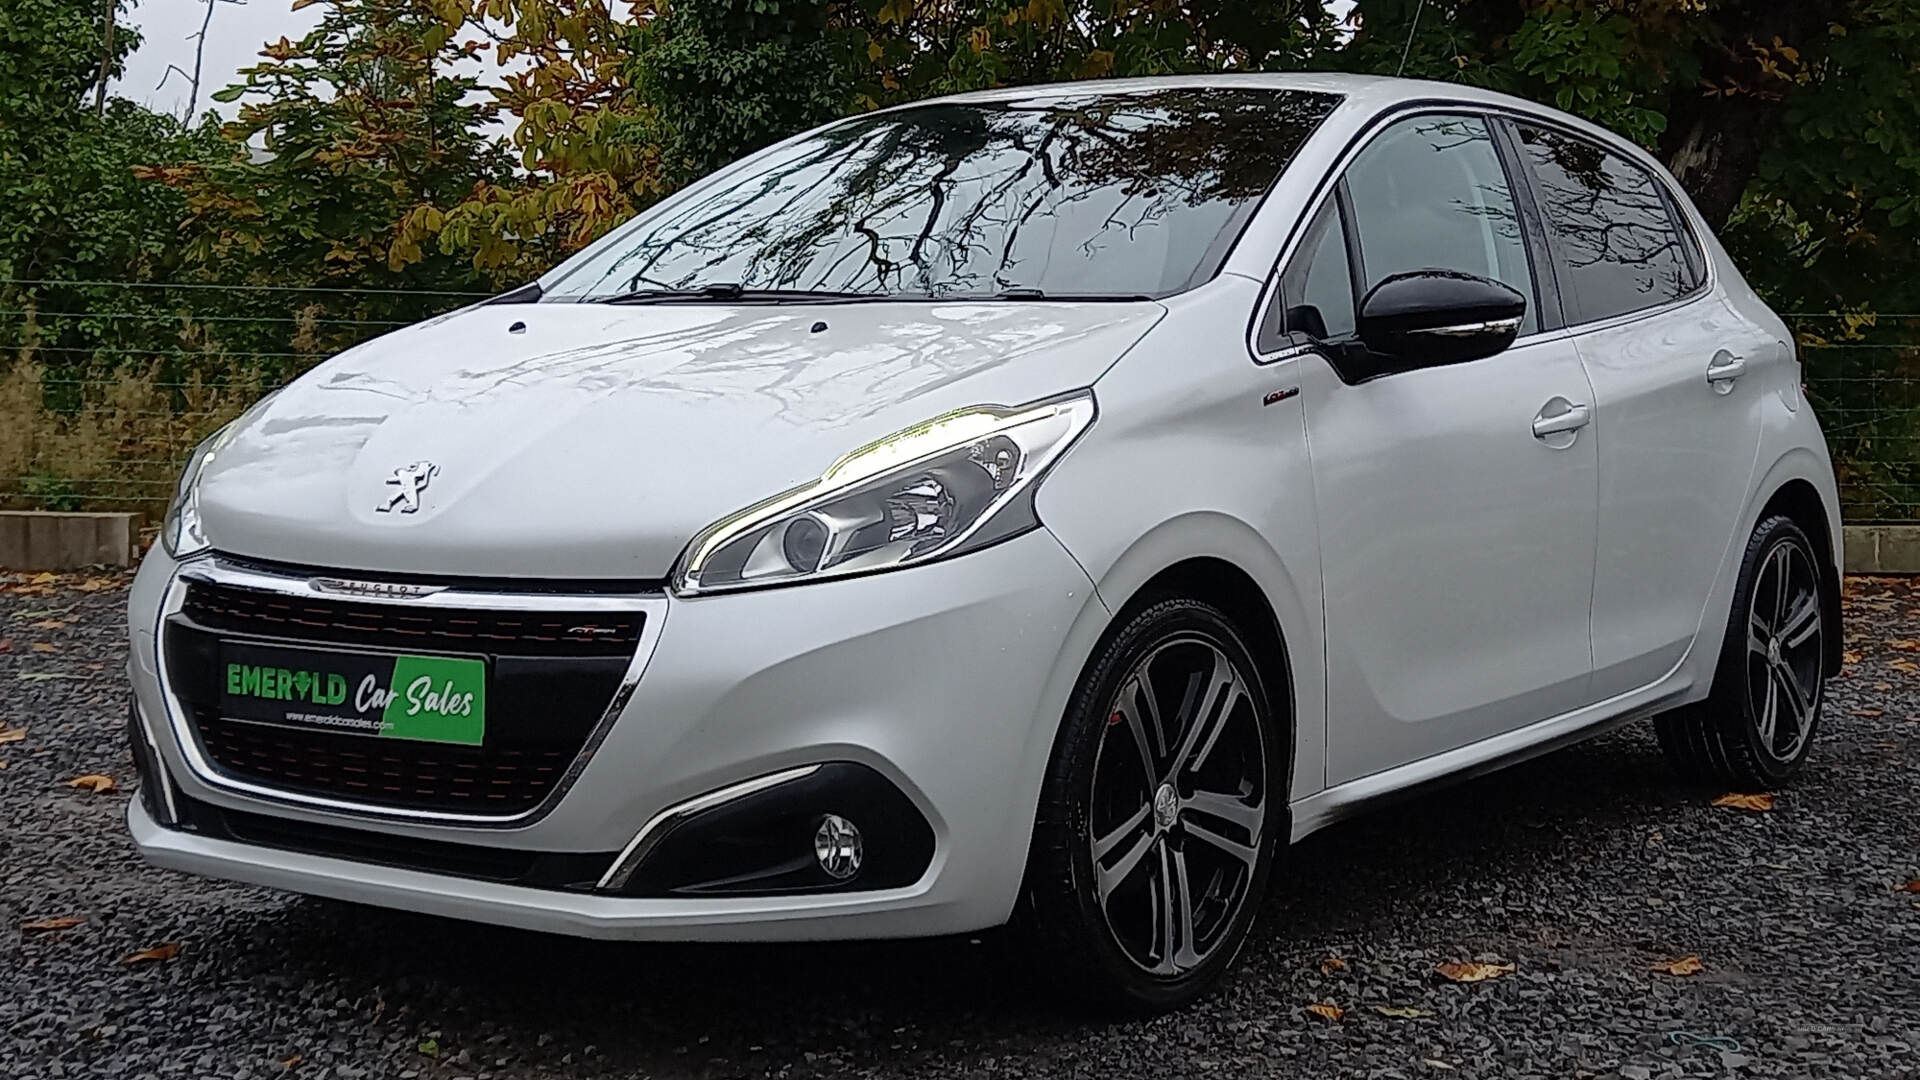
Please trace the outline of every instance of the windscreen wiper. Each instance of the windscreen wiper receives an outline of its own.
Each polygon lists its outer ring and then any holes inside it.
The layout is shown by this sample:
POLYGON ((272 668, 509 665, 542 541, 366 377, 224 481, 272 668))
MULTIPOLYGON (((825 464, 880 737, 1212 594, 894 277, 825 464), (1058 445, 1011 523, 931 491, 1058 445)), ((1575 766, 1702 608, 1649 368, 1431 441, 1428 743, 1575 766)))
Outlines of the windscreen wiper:
POLYGON ((590 302, 613 304, 638 304, 658 302, 712 300, 718 301, 779 302, 799 303, 829 301, 873 301, 891 299, 890 294, 844 291, 764 288, 749 288, 736 283, 715 283, 689 288, 649 287, 609 295, 584 298, 590 302))

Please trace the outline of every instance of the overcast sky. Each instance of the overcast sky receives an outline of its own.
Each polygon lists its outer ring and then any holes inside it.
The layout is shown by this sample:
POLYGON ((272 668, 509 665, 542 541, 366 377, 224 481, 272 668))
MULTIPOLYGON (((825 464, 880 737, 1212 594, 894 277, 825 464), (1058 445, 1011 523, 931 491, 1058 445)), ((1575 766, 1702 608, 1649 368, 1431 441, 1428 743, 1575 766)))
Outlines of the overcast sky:
MULTIPOLYGON (((111 92, 156 110, 180 115, 187 103, 189 83, 181 74, 167 75, 169 64, 191 73, 197 32, 208 11, 202 0, 140 0, 126 19, 144 35, 141 46, 128 60, 124 77, 113 85, 111 92)), ((208 100, 211 93, 235 81, 239 69, 255 62, 262 44, 285 36, 296 39, 317 23, 322 9, 317 5, 298 12, 290 11, 291 0, 246 0, 245 4, 218 0, 208 32, 198 109, 215 108, 230 117, 237 106, 222 106, 208 100)))

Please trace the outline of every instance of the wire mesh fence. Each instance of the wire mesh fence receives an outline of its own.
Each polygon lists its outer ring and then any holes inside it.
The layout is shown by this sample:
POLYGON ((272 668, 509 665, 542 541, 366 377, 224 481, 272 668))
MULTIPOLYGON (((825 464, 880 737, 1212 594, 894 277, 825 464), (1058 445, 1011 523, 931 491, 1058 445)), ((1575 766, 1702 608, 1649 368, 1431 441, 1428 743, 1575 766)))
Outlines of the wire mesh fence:
MULTIPOLYGON (((157 519, 170 499, 180 467, 195 445, 262 395, 353 344, 474 301, 486 294, 448 290, 9 279, 0 278, 0 509, 137 510, 157 519)), ((1856 522, 1920 520, 1920 314, 1788 313, 1803 363, 1809 394, 1833 449, 1846 517, 1856 522)))

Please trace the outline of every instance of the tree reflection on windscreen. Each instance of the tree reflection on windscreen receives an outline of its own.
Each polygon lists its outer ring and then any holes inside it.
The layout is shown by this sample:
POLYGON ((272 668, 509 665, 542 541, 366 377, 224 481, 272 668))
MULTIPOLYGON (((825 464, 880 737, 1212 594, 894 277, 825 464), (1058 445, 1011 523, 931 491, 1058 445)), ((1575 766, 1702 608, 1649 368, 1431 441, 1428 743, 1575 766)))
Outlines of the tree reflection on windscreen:
POLYGON ((852 119, 776 150, 693 196, 646 216, 555 286, 557 296, 602 295, 646 288, 689 289, 720 284, 767 289, 948 296, 1037 289, 1050 296, 1166 295, 1194 284, 1218 241, 1228 240, 1307 137, 1337 101, 1331 95, 1276 89, 1196 87, 975 103, 938 103, 852 119))

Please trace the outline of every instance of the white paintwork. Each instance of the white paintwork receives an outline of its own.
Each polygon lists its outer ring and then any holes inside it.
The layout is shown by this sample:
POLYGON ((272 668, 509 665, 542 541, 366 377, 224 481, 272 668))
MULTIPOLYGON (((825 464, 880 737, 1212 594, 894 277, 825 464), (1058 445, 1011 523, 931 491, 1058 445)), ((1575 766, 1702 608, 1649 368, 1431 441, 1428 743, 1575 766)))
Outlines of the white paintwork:
MULTIPOLYGON (((1739 549, 1771 495, 1793 481, 1817 491, 1838 562, 1838 501, 1826 449, 1780 327, 1703 228, 1712 284, 1690 301, 1630 318, 1536 335, 1488 360, 1346 385, 1309 349, 1255 357, 1250 335, 1269 280, 1344 161, 1396 110, 1417 102, 1554 120, 1658 169, 1644 154, 1594 127, 1505 96, 1461 87, 1327 74, 1103 83, 1112 88, 1199 84, 1309 87, 1345 97, 1267 195, 1213 281, 1158 302, 602 307, 578 305, 480 306, 372 341, 310 372, 251 420, 205 474, 201 497, 207 531, 220 551, 343 571, 563 579, 664 579, 691 535, 717 518, 815 477, 841 453, 955 407, 1019 404, 1092 386, 1100 416, 1037 489, 1041 529, 957 558, 873 576, 692 599, 667 597, 647 669, 604 743, 552 811, 516 829, 437 823, 264 800, 197 771, 170 721, 156 666, 155 628, 179 565, 157 550, 142 568, 131 597, 131 676, 142 723, 180 794, 212 804, 401 835, 546 851, 620 851, 664 809, 756 777, 833 759, 866 762, 900 785, 933 822, 938 853, 926 877, 909 888, 829 897, 646 901, 542 892, 222 843, 162 828, 131 807, 134 840, 153 861, 180 869, 446 915, 595 936, 756 940, 954 933, 1002 923, 1014 908, 1048 754, 1077 679, 1117 615, 1161 570, 1198 557, 1229 564, 1250 579, 1279 624, 1294 724, 1291 790, 1295 838, 1379 798, 1498 766, 1707 693, 1731 601, 1739 549), (394 469, 424 459, 442 466, 416 515, 377 512, 394 469), (1592 424, 1549 446, 1528 425, 1553 397, 1593 406, 1592 424), (1747 361, 1729 394, 1708 387, 1705 367, 1722 347, 1747 361)), ((973 97, 1042 97, 1074 88, 1025 88, 973 97)))
POLYGON ((838 457, 864 444, 950 410, 984 404, 1015 405, 1091 383, 1163 314, 1157 304, 926 304, 626 307, 576 304, 478 306, 380 337, 329 360, 291 385, 245 426, 202 476, 201 513, 220 550, 307 566, 497 577, 662 579, 695 533, 725 515, 819 476, 838 457), (386 512, 394 470, 422 460, 441 466, 414 513, 386 512))
POLYGON ((1593 582, 1597 444, 1590 429, 1566 434, 1564 448, 1548 447, 1529 430, 1532 419, 1550 400, 1592 401, 1575 345, 1563 335, 1544 335, 1480 362, 1344 385, 1314 356, 1300 362, 1323 551, 1328 684, 1340 721, 1329 729, 1327 783, 1338 784, 1589 704, 1590 648, 1587 613, 1593 582))

